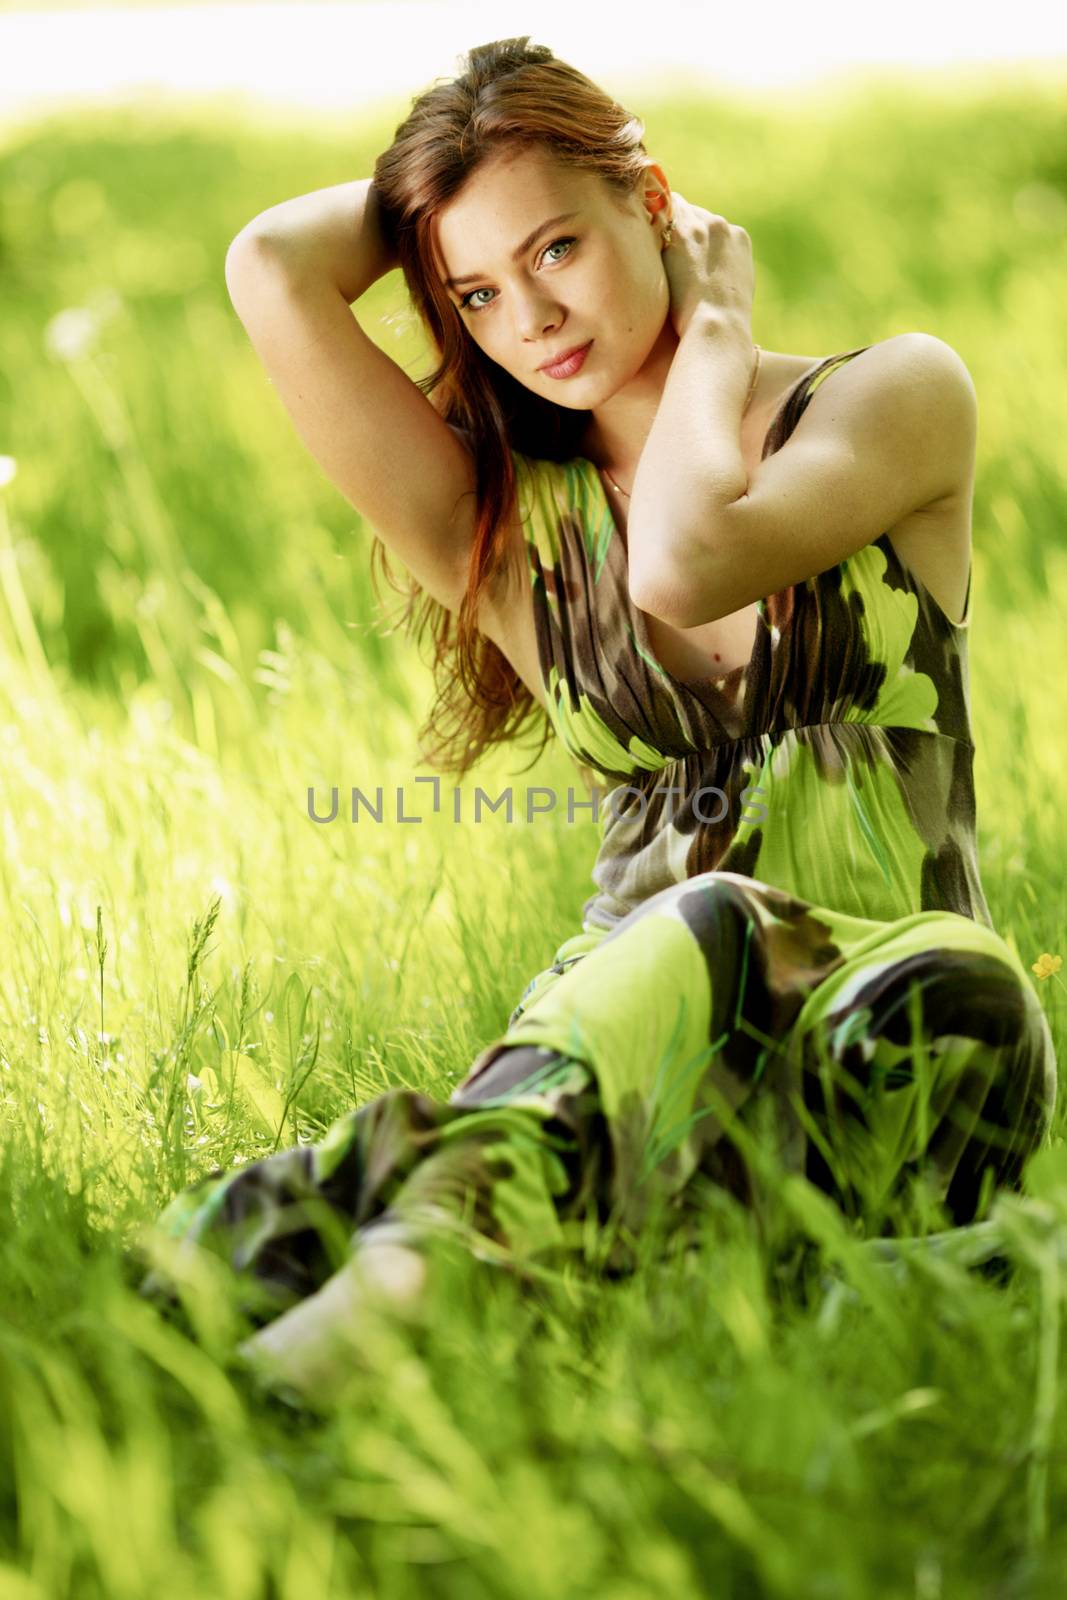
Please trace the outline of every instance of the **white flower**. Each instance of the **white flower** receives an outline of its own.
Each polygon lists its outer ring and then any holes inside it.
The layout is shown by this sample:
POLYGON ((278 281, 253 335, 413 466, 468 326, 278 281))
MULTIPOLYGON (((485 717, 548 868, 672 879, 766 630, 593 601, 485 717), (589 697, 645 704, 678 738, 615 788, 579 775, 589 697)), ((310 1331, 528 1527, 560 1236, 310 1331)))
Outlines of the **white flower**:
POLYGON ((45 341, 48 352, 59 360, 74 361, 82 358, 89 352, 95 342, 99 328, 99 317, 85 307, 72 307, 61 311, 48 322, 45 329, 45 341))
POLYGON ((0 490, 12 482, 17 472, 17 462, 15 458, 7 455, 0 455, 0 490))
POLYGON ((117 315, 123 303, 120 295, 111 286, 104 286, 93 292, 87 305, 66 308, 51 319, 45 327, 45 344, 50 354, 63 361, 76 361, 87 355, 96 343, 104 324, 117 315))

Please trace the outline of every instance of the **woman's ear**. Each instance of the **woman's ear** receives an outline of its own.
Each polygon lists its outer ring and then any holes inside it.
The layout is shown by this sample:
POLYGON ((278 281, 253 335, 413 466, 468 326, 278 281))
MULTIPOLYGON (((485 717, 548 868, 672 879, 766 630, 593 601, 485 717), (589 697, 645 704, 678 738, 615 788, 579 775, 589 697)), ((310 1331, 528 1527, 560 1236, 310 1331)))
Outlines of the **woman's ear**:
POLYGON ((642 200, 650 222, 654 224, 658 214, 664 224, 669 219, 671 207, 671 191, 665 170, 658 164, 649 160, 641 183, 642 200))

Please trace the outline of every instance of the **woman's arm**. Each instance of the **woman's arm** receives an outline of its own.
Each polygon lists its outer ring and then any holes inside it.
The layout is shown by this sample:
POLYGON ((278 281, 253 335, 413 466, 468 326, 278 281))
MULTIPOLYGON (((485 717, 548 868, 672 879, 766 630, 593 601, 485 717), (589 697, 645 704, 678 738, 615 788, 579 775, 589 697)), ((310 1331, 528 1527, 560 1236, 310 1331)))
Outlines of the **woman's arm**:
MULTIPOLYGON (((645 563, 643 589, 631 578, 631 594, 641 609, 681 629, 703 625, 835 567, 908 517, 961 494, 973 479, 977 423, 976 393, 969 372, 954 349, 933 335, 911 331, 866 347, 818 387, 785 445, 738 478, 739 497, 727 502, 723 479, 708 467, 733 458, 739 420, 729 424, 720 408, 732 406, 744 374, 721 359, 728 349, 714 335, 691 344, 685 387, 667 385, 656 420, 674 424, 673 454, 665 455, 673 434, 661 428, 657 437, 664 450, 650 459, 650 469, 670 467, 672 524, 646 517, 638 533, 656 559, 645 563), (707 416, 730 432, 708 436, 707 416)), ((928 522, 935 539, 945 522, 933 516, 928 522)), ((647 442, 634 484, 646 468, 647 442)), ((635 528, 637 487, 628 528, 635 528)))
MULTIPOLYGON (((350 306, 379 278, 399 264, 386 244, 380 228, 377 196, 372 179, 366 178, 327 187, 280 203, 259 214, 238 233, 229 250, 244 253, 249 246, 273 251, 291 273, 302 273, 335 286, 350 306)), ((231 257, 227 255, 227 281, 231 257)))
POLYGON ((226 256, 226 280, 232 303, 302 441, 329 478, 427 592, 450 610, 458 611, 466 589, 468 559, 475 521, 475 470, 469 450, 404 370, 363 331, 350 307, 394 262, 382 237, 372 180, 364 179, 307 194, 262 212, 235 237, 226 256))
POLYGON ((630 595, 641 608, 657 616, 665 565, 669 571, 674 553, 694 541, 699 548, 712 539, 723 511, 748 492, 749 482, 740 444, 742 413, 751 374, 752 338, 741 317, 704 305, 692 315, 682 333, 635 473, 628 524, 630 595))

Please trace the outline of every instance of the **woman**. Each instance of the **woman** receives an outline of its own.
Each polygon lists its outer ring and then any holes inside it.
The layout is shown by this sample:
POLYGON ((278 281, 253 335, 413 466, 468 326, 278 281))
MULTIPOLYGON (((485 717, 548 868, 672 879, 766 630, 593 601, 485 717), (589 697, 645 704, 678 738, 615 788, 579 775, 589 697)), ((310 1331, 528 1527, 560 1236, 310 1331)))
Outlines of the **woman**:
MULTIPOLYGON (((773 1232, 773 1172, 803 1173, 873 1235, 895 1231, 913 1201, 951 1226, 977 1217, 995 1186, 1012 1186, 1049 1126, 1056 1070, 1047 1024, 1025 971, 991 924, 976 861, 966 660, 976 409, 971 377, 954 351, 928 334, 906 334, 825 358, 758 350, 751 338, 753 271, 748 234, 678 195, 644 149, 641 123, 575 70, 522 37, 471 50, 464 73, 420 96, 369 180, 337 186, 267 210, 236 238, 226 274, 235 307, 309 450, 412 575, 447 678, 436 708, 457 730, 432 749, 437 765, 464 773, 482 751, 537 716, 611 789, 584 923, 526 988, 503 1034, 479 1055, 447 1104, 396 1089, 340 1119, 324 1141, 204 1179, 166 1208, 159 1231, 185 1248, 196 1242, 243 1272, 259 1329, 241 1350, 249 1363, 303 1394, 322 1393, 337 1370, 337 1339, 357 1339, 361 1295, 418 1307, 430 1237, 455 1232, 483 1259, 530 1265, 589 1250, 591 1216, 607 1270, 629 1271, 637 1238, 660 1206, 680 1219, 703 1181, 728 1187, 773 1232), (362 333, 348 306, 398 263, 441 363, 417 386, 362 333)), ((142 1292, 167 1294, 162 1268, 142 1292)))

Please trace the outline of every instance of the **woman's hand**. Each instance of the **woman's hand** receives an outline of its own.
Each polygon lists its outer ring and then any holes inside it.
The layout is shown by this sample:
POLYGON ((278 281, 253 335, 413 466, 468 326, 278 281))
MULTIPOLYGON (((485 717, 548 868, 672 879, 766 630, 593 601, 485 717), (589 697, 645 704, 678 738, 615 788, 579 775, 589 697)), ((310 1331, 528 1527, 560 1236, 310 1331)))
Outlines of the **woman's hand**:
POLYGON ((661 251, 670 289, 670 315, 679 340, 698 308, 706 306, 735 319, 751 339, 751 317, 754 292, 754 274, 751 241, 745 229, 684 199, 679 192, 671 190, 673 230, 672 242, 661 251))

